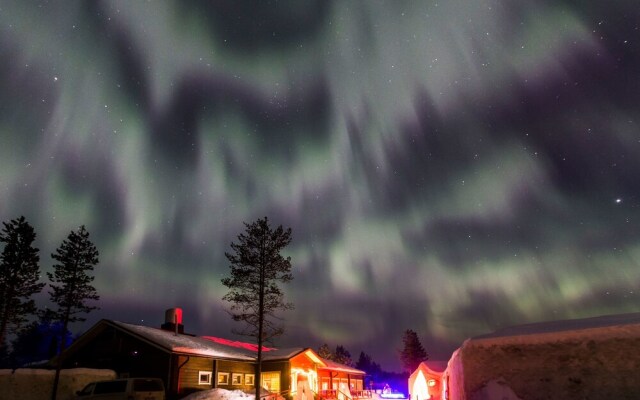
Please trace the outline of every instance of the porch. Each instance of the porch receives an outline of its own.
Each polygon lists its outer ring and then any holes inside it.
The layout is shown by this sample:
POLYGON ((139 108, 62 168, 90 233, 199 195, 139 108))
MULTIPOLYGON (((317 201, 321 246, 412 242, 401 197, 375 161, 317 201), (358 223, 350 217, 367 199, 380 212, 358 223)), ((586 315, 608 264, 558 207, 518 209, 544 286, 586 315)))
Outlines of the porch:
POLYGON ((337 389, 326 389, 324 390, 320 390, 318 394, 318 398, 322 400, 348 400, 371 399, 372 397, 372 390, 347 390, 345 391, 337 389))

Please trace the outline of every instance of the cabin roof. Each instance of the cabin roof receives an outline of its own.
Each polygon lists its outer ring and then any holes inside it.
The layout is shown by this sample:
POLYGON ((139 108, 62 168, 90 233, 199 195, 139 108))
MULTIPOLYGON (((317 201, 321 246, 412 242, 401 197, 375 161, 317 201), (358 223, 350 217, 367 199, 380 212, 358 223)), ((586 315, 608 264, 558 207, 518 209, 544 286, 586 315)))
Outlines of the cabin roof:
POLYGON ((327 365, 325 366, 318 366, 318 369, 325 369, 353 374, 357 374, 364 375, 367 373, 366 372, 346 365, 322 358, 321 360, 327 365))
POLYGON ((247 361, 253 361, 255 352, 246 348, 221 343, 202 337, 177 333, 161 329, 115 321, 104 320, 114 325, 131 334, 162 348, 167 351, 175 353, 204 356, 218 358, 229 358, 247 361))
MULTIPOLYGON (((132 324, 118 321, 102 319, 66 350, 73 351, 86 342, 90 340, 109 326, 122 331, 163 351, 171 353, 250 362, 255 362, 257 358, 257 346, 253 344, 210 336, 198 336, 170 331, 151 327, 132 324)), ((263 346, 263 361, 277 361, 290 359, 306 351, 314 351, 308 348, 297 347, 293 348, 271 348, 263 346)), ((364 374, 364 372, 341 364, 325 360, 317 357, 320 362, 324 361, 325 365, 320 364, 319 368, 364 374)))
POLYGON ((309 349, 304 348, 286 348, 278 349, 276 348, 271 351, 267 352, 262 355, 264 361, 272 361, 288 359, 292 358, 297 355, 309 349))

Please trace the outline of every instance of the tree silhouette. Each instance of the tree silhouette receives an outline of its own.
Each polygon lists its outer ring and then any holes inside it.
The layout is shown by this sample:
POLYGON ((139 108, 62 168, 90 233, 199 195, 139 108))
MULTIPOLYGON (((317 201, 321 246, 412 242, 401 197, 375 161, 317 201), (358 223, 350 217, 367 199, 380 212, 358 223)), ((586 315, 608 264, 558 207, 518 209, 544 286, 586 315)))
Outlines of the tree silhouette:
MULTIPOLYGON (((54 266, 54 273, 47 273, 52 291, 49 292, 51 302, 58 305, 57 309, 48 311, 48 317, 52 320, 61 322, 62 326, 60 341, 60 352, 64 351, 66 343, 65 338, 68 331, 68 324, 74 322, 82 322, 86 320, 81 314, 89 313, 99 307, 87 305, 87 300, 96 301, 100 298, 91 283, 95 278, 89 274, 99 262, 98 257, 99 253, 95 246, 89 239, 89 233, 83 224, 77 231, 71 231, 67 237, 51 256, 57 262, 54 266)), ((53 387, 52 400, 56 398, 61 362, 59 361, 56 370, 53 387)))
POLYGON ((403 339, 404 348, 400 353, 400 357, 404 370, 410 374, 417 369, 421 362, 426 361, 428 357, 427 353, 420 342, 420 341, 415 331, 407 329, 404 334, 403 339))
POLYGON ((293 308, 293 304, 284 302, 284 294, 277 284, 292 281, 290 257, 284 258, 280 253, 291 241, 291 229, 283 229, 281 225, 272 230, 266 217, 250 224, 244 223, 246 230, 237 237, 238 243, 231 243, 232 253, 224 253, 230 263, 230 277, 222 279, 222 283, 231 290, 222 298, 232 304, 229 312, 234 321, 245 322, 245 329, 235 333, 255 338, 257 344, 256 399, 260 396, 263 343, 270 342, 272 338, 283 334, 284 328, 276 323, 276 312, 293 308))
POLYGON ((336 362, 345 365, 349 366, 353 366, 353 361, 350 353, 345 347, 341 345, 337 345, 334 352, 331 351, 329 345, 325 343, 318 348, 317 352, 320 357, 327 360, 336 362))
POLYGON ((40 274, 38 249, 33 246, 36 234, 32 226, 22 216, 9 222, 3 222, 4 227, 0 235, 0 241, 5 245, 0 258, 0 349, 6 350, 6 337, 8 333, 17 333, 21 326, 28 320, 26 316, 35 314, 37 309, 31 296, 41 291, 45 283, 38 283, 40 274))
MULTIPOLYGON (((26 364, 50 359, 56 355, 59 339, 61 337, 62 325, 60 322, 53 322, 43 317, 38 322, 32 322, 23 329, 18 334, 16 338, 12 343, 11 359, 16 367, 22 366, 26 364)), ((69 332, 65 337, 65 342, 70 345, 72 338, 69 332)))
POLYGON ((369 375, 373 377, 377 377, 382 371, 381 367, 378 363, 374 362, 368 354, 361 352, 358 360, 355 365, 355 368, 359 369, 366 372, 369 375))
POLYGON ((334 361, 341 364, 349 366, 353 366, 353 363, 350 352, 343 346, 339 344, 336 348, 333 361, 334 361))
MULTIPOLYGON (((85 314, 97 309, 97 306, 91 306, 87 304, 88 300, 95 301, 99 300, 99 296, 91 283, 95 279, 90 273, 99 262, 97 248, 89 239, 89 233, 83 224, 75 231, 71 231, 67 237, 51 256, 57 263, 53 265, 54 273, 46 273, 50 281, 51 292, 49 292, 51 302, 58 305, 57 309, 49 311, 48 317, 54 321, 60 321, 62 325, 61 339, 67 334, 69 323, 82 322, 86 320, 81 314, 85 314)), ((60 340, 61 347, 60 351, 64 350, 65 340, 60 340)))
POLYGON ((330 349, 329 344, 325 343, 319 347, 317 351, 318 356, 327 360, 333 360, 334 357, 332 352, 330 349))

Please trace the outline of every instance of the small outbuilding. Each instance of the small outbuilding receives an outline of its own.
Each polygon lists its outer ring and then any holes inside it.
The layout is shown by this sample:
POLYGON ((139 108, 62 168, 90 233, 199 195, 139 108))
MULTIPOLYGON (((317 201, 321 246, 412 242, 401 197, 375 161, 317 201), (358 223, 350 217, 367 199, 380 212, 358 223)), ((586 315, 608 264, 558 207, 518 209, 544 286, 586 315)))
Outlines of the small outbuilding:
POLYGON ((431 399, 436 400, 440 400, 442 389, 442 383, 441 385, 443 371, 446 367, 446 363, 440 362, 428 362, 426 361, 421 363, 417 369, 411 374, 408 380, 409 396, 410 400, 426 400, 431 399))
POLYGON ((466 340, 460 348, 454 352, 442 377, 442 400, 480 400, 499 399, 503 400, 572 399, 608 400, 613 399, 640 399, 640 380, 637 375, 640 370, 640 313, 634 313, 575 320, 557 321, 519 326, 466 340))

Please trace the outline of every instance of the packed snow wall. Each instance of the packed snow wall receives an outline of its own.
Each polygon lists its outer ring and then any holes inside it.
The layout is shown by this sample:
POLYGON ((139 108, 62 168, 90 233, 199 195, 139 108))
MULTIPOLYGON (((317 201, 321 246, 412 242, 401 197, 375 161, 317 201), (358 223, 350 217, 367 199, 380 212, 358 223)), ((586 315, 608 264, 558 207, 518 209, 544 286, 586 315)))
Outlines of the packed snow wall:
MULTIPOLYGON (((51 398, 55 371, 42 369, 19 369, 15 370, 7 369, 2 369, 0 372, 0 400, 46 400, 51 398)), ((88 382, 115 379, 116 375, 115 370, 76 368, 74 369, 66 369, 61 371, 57 399, 60 400, 74 400, 76 391, 81 390, 88 382)))
POLYGON ((443 376, 446 395, 449 400, 520 399, 524 400, 561 399, 640 399, 640 380, 636 374, 640 369, 640 324, 636 324, 538 334, 469 339, 454 353, 443 376))

